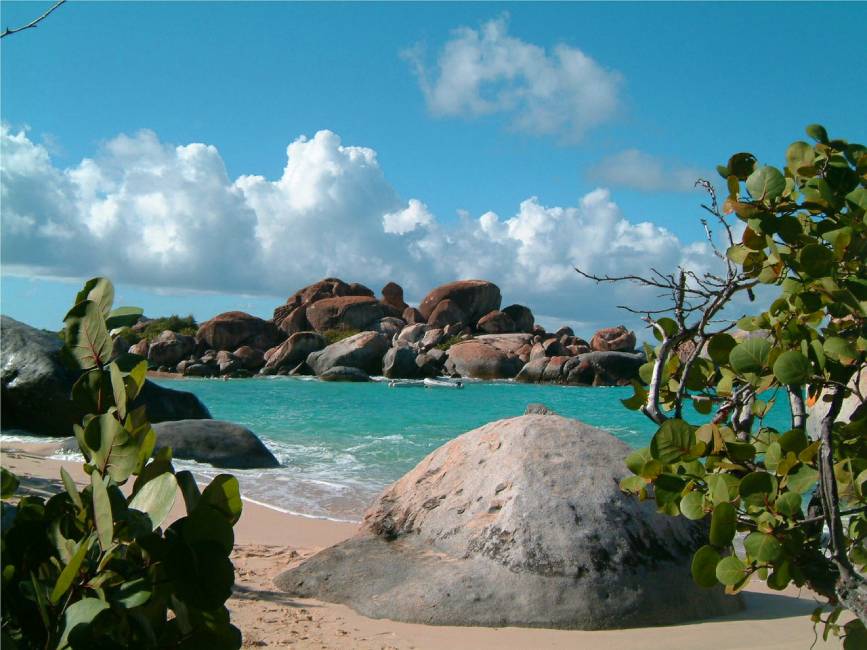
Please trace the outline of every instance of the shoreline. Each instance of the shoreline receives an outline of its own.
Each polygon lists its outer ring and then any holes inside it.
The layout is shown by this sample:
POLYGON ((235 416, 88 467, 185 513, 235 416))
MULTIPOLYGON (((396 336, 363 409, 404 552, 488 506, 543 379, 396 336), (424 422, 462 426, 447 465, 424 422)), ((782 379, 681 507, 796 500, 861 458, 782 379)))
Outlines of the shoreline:
MULTIPOLYGON (((773 592, 760 582, 752 582, 743 593, 746 608, 737 614, 672 626, 593 631, 523 628, 495 628, 432 626, 363 617, 346 606, 308 599, 298 599, 276 589, 271 580, 279 573, 317 552, 354 534, 357 525, 283 513, 279 509, 245 498, 243 515, 235 528, 235 547, 232 556, 236 569, 236 585, 229 603, 233 622, 243 631, 244 647, 285 647, 334 650, 350 648, 365 650, 395 649, 476 648, 484 650, 518 650, 526 648, 576 649, 605 647, 609 650, 626 650, 638 647, 651 650, 688 649, 709 645, 716 649, 778 650, 810 647, 814 634, 809 616, 816 603, 807 594, 791 588, 784 592, 773 592)), ((20 476, 23 489, 47 495, 60 489, 59 468, 64 465, 78 483, 85 481, 81 463, 47 458, 51 446, 7 441, 2 448, 3 465, 20 476)), ((832 637, 830 644, 821 641, 821 634, 815 648, 840 647, 832 637)), ((182 505, 176 503, 172 516, 180 516, 182 505)))

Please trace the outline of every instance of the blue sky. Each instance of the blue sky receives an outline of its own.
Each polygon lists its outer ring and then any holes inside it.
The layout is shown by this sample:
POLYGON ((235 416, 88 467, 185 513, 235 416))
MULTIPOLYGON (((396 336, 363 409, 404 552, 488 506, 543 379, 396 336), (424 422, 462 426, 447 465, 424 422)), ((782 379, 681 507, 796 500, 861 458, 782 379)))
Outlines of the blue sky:
MULTIPOLYGON (((2 40, 3 202, 2 312, 43 327, 59 327, 74 285, 56 279, 108 273, 119 282, 123 299, 143 305, 148 313, 191 310, 200 320, 232 307, 266 315, 297 288, 333 272, 379 289, 390 276, 416 301, 438 282, 485 273, 502 287, 506 303, 521 301, 549 319, 587 327, 626 319, 615 311, 618 301, 643 299, 627 288, 599 293, 566 272, 573 262, 604 271, 701 262, 700 194, 689 190, 689 178, 707 176, 734 151, 751 150, 763 161, 779 164, 786 146, 811 122, 822 122, 832 134, 867 142, 863 108, 867 102, 867 48, 862 44, 867 5, 852 3, 631 3, 517 4, 85 3, 71 1, 38 27, 2 40), (289 145, 304 134, 310 139, 296 146, 292 176, 281 185, 289 145), (150 249, 150 255, 128 248, 130 240, 150 249), (214 149, 177 150, 199 142, 214 149)), ((50 3, 2 2, 2 27, 24 24, 50 3)))

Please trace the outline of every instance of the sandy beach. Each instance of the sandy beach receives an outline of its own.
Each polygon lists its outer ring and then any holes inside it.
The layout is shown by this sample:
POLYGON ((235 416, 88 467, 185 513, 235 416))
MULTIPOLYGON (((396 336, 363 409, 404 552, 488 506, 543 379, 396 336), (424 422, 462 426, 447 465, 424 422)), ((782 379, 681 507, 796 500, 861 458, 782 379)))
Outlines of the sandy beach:
MULTIPOLYGON (((354 534, 355 525, 285 514, 264 505, 245 500, 243 516, 235 528, 236 541, 233 558, 236 568, 235 594, 228 603, 234 623, 243 631, 244 647, 342 649, 435 649, 440 648, 515 649, 536 648, 677 649, 706 648, 723 649, 749 648, 776 649, 810 648, 814 637, 809 615, 815 605, 809 594, 790 589, 782 593, 769 591, 762 583, 754 581, 743 594, 747 609, 734 615, 684 625, 595 632, 516 628, 475 628, 418 625, 364 617, 344 606, 312 600, 294 599, 276 589, 271 581, 278 573, 320 550, 354 534)), ((48 495, 60 491, 59 466, 64 465, 76 480, 83 482, 85 477, 80 464, 46 458, 53 450, 52 446, 10 442, 2 447, 2 464, 21 478, 23 491, 48 495)), ((840 647, 835 638, 824 644, 820 638, 814 647, 840 647)), ((182 512, 176 503, 176 516, 182 512)))

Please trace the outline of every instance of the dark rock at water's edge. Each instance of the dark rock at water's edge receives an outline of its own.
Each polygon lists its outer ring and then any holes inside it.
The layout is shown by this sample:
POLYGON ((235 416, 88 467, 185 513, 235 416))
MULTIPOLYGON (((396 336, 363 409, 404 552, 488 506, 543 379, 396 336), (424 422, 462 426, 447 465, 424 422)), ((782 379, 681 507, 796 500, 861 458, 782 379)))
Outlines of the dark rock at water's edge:
POLYGON ((381 374, 383 357, 390 346, 386 338, 377 332, 367 331, 346 338, 329 345, 320 351, 312 352, 307 358, 307 364, 317 375, 321 375, 331 368, 338 366, 347 366, 357 368, 371 375, 381 374))
POLYGON ((343 366, 334 366, 319 375, 319 380, 330 382, 367 382, 371 380, 369 375, 359 368, 343 366))
MULTIPOLYGON (((2 359, 2 424, 4 428, 20 428, 36 435, 65 436, 72 434, 72 424, 79 418, 70 401, 71 388, 80 373, 64 366, 60 359, 62 342, 56 334, 39 330, 3 315, 0 319, 2 359)), ((134 408, 144 403, 151 422, 190 418, 211 418, 210 413, 197 397, 190 393, 161 387, 148 380, 133 404, 134 408)))
POLYGON ((246 469, 279 467, 279 462, 257 436, 250 430, 238 424, 217 420, 188 419, 155 424, 154 429, 157 434, 156 450, 168 446, 172 447, 173 457, 207 463, 219 468, 246 469))
POLYGON ((365 616, 426 624, 601 629, 667 625, 731 613, 742 607, 739 597, 696 586, 689 571, 692 553, 707 541, 707 528, 704 524, 658 514, 652 501, 642 502, 620 491, 618 481, 628 473, 623 461, 630 448, 607 432, 552 414, 523 416, 491 423, 456 438, 429 455, 411 471, 384 491, 367 511, 356 536, 323 551, 275 578, 276 585, 293 595, 346 604, 365 616))
POLYGON ((69 400, 70 391, 77 374, 62 364, 60 354, 63 343, 56 333, 39 330, 6 316, 0 316, 0 354, 2 362, 2 428, 19 428, 38 435, 61 436, 70 435, 76 415, 69 400))

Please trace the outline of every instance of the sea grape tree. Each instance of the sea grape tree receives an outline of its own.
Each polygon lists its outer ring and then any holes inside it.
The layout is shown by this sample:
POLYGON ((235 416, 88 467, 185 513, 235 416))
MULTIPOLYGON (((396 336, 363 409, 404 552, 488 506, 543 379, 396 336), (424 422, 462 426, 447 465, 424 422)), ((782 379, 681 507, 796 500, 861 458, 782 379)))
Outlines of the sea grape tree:
POLYGON ((66 317, 63 355, 68 363, 82 371, 70 394, 81 419, 73 428, 90 482, 81 490, 66 469, 61 469, 62 491, 48 499, 28 494, 12 500, 19 481, 3 469, 2 582, 2 644, 4 648, 114 648, 121 647, 240 648, 241 634, 230 622, 225 602, 231 594, 235 572, 229 556, 234 542, 233 526, 242 514, 237 480, 229 475, 219 475, 201 492, 189 471, 174 471, 170 447, 153 455, 156 438, 144 406, 130 407, 146 380, 147 360, 131 354, 113 352, 112 332, 135 323, 142 311, 136 308, 112 309, 114 290, 107 278, 94 278, 86 283, 66 317), (164 528, 179 494, 187 513, 164 528))
POLYGON ((623 480, 622 488, 643 498, 653 497, 660 512, 709 522, 709 543, 696 552, 691 568, 696 583, 709 587, 722 583, 732 593, 758 575, 773 589, 806 585, 827 600, 828 607, 817 610, 813 620, 826 622, 826 631, 844 635, 846 648, 867 646, 867 585, 864 574, 867 552, 867 409, 865 398, 867 347, 867 148, 829 137, 822 126, 807 127, 812 144, 799 140, 788 147, 783 169, 760 164, 751 153, 737 153, 718 169, 728 189, 721 206, 710 182, 698 181, 709 193, 708 219, 702 221, 722 271, 699 273, 683 268, 667 275, 652 269, 649 276, 600 277, 578 272, 601 282, 632 281, 667 292, 672 302, 662 309, 642 312, 659 344, 645 347, 648 362, 641 368, 634 395, 623 404, 648 416, 658 427, 649 447, 631 453, 626 462, 633 475, 623 480), (776 430, 764 422, 769 412, 783 400, 790 406, 791 420, 786 430, 776 430), (740 297, 770 297, 762 311, 735 319, 740 297), (836 622, 845 608, 856 616, 843 627, 836 622), (806 427, 809 408, 815 409, 816 427, 806 427), (742 549, 734 544, 737 532, 745 534, 742 549), (849 417, 839 417, 845 405, 849 417))

